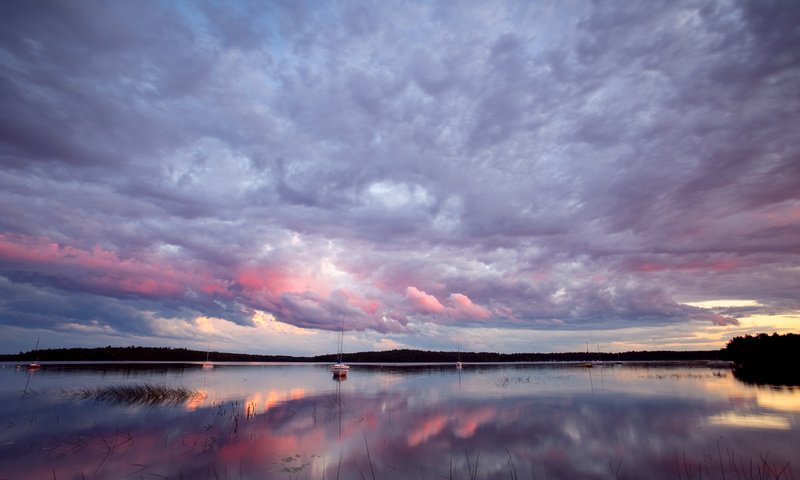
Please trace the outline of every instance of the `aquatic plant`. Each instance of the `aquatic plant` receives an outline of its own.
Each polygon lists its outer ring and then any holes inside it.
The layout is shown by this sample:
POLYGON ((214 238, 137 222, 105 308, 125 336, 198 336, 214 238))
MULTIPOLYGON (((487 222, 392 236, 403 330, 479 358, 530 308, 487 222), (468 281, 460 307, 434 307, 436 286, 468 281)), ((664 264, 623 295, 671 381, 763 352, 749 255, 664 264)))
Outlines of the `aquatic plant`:
POLYGON ((197 400, 205 398, 206 394, 188 388, 163 385, 139 384, 127 385, 104 386, 64 391, 65 395, 83 399, 92 399, 117 404, 170 405, 176 405, 192 400, 197 400))
POLYGON ((711 455, 704 456, 703 460, 694 462, 687 459, 685 451, 680 457, 676 449, 674 460, 679 480, 685 479, 687 480, 702 479, 705 473, 705 478, 721 478, 725 480, 729 478, 740 480, 779 480, 783 478, 789 479, 793 478, 790 462, 776 464, 770 460, 769 452, 763 455, 759 454, 758 461, 752 457, 744 457, 726 448, 726 455, 724 455, 717 440, 717 457, 715 458, 711 455))

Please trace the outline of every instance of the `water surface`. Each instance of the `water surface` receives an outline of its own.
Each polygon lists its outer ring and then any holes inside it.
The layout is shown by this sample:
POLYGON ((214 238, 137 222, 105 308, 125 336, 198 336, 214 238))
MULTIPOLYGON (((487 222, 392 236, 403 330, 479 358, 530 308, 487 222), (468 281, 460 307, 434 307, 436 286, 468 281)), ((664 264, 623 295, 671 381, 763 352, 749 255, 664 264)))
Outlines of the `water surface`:
POLYGON ((800 389, 751 385, 738 381, 727 368, 700 366, 595 365, 591 370, 568 364, 466 365, 459 371, 452 365, 400 366, 353 365, 348 379, 336 382, 323 364, 266 364, 217 365, 213 370, 184 364, 48 365, 33 374, 6 363, 0 370, 0 479, 111 479, 126 478, 301 479, 574 478, 793 478, 793 461, 800 446, 800 389), (202 392, 202 397, 171 405, 103 402, 71 396, 76 389, 135 384, 182 386, 202 392))

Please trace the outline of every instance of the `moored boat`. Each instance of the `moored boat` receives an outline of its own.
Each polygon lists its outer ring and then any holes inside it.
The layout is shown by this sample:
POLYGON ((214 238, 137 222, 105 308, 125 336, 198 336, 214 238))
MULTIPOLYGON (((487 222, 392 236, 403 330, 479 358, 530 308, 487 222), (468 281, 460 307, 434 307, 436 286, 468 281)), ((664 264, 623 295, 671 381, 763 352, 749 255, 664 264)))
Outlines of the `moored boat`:
POLYGON ((340 361, 335 364, 330 366, 330 370, 335 377, 342 377, 346 376, 349 371, 350 367, 344 364, 340 361))
POLYGON ((215 367, 214 366, 214 363, 210 361, 209 356, 210 353, 208 349, 207 350, 207 354, 206 359, 202 364, 202 368, 206 369, 215 367))
MULTIPOLYGON (((33 362, 28 364, 27 367, 28 370, 37 370, 41 368, 41 366, 38 361, 38 359, 37 359, 33 362)), ((38 352, 39 338, 37 338, 36 347, 35 345, 34 353, 38 352)))
POLYGON ((334 377, 337 378, 346 377, 349 371, 350 367, 342 362, 344 320, 342 320, 342 324, 340 332, 340 336, 338 344, 337 353, 337 363, 329 367, 334 377))

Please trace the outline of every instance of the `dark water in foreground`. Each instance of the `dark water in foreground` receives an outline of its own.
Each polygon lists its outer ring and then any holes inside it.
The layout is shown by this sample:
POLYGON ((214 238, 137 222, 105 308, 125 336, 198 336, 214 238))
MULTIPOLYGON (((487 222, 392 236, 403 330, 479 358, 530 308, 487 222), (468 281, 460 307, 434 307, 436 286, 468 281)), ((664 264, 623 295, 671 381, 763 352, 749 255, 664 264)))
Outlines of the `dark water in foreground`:
POLYGON ((0 479, 336 479, 446 479, 691 478, 794 478, 800 443, 800 390, 783 387, 757 387, 739 382, 727 368, 689 367, 596 366, 590 369, 564 365, 467 365, 459 372, 452 365, 419 367, 373 367, 354 365, 346 382, 333 381, 325 365, 226 365, 208 369, 192 366, 87 367, 81 368, 47 365, 32 375, 9 364, 0 369, 0 479), (202 391, 206 397, 174 405, 115 404, 66 396, 64 390, 143 383, 186 387, 202 391))

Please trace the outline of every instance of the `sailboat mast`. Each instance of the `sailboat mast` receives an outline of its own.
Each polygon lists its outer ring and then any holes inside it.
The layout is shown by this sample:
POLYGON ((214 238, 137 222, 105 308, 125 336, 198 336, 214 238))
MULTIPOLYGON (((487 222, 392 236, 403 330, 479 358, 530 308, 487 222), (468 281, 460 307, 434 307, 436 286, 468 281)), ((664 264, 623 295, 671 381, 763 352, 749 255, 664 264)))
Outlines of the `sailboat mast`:
POLYGON ((344 327, 344 316, 342 316, 341 323, 340 331, 340 335, 338 340, 337 357, 337 364, 331 365, 330 369, 333 373, 334 379, 340 381, 345 378, 350 367, 342 363, 343 359, 343 349, 344 327))
POLYGON ((344 319, 342 316, 342 321, 340 331, 340 336, 338 344, 338 363, 342 363, 343 343, 343 335, 344 323, 344 319))

